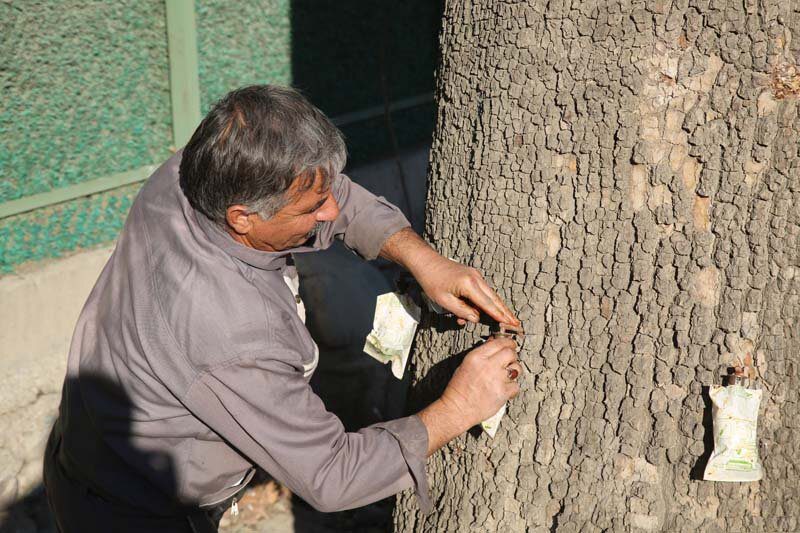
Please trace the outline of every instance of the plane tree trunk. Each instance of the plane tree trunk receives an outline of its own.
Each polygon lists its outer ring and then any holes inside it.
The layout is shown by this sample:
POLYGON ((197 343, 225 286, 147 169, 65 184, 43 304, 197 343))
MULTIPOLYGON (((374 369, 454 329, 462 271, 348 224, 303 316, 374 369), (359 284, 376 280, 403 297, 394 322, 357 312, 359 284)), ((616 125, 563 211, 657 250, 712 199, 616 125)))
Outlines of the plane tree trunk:
MULTIPOLYGON (((798 106, 800 47, 800 4, 784 0, 520 1, 448 0, 445 5, 437 86, 438 118, 432 153, 427 204, 427 237, 442 254, 480 269, 524 322, 522 394, 513 400, 494 440, 477 431, 456 440, 428 461, 435 513, 422 517, 410 495, 401 496, 395 517, 396 531, 576 531, 744 531, 787 532, 800 530, 800 415, 798 365, 800 354, 800 177, 798 106), (754 354, 764 393, 758 425, 764 480, 750 483, 714 483, 700 480, 713 444, 707 386, 720 383, 725 370, 748 351, 754 354)), ((475 345, 483 329, 447 330, 439 318, 430 318, 415 341, 413 399, 421 406, 442 390, 459 354, 475 345)))

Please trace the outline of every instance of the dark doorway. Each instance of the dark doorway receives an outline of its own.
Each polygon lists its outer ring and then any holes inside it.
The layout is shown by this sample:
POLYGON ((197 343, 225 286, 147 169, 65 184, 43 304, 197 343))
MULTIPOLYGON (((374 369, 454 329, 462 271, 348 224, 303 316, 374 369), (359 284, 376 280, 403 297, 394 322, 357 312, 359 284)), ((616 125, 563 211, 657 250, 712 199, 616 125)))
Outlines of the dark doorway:
MULTIPOLYGON (((434 79, 438 53, 438 35, 442 13, 439 1, 413 0, 402 2, 355 0, 293 0, 291 6, 293 84, 337 123, 345 135, 348 149, 348 170, 382 159, 396 159, 398 171, 389 179, 406 180, 400 188, 366 176, 363 185, 399 206, 417 229, 421 229, 424 199, 424 173, 402 170, 401 154, 420 146, 429 146, 435 121, 434 79)), ((364 339, 371 328, 376 295, 392 290, 392 280, 398 268, 381 261, 366 265, 337 244, 329 250, 297 259, 306 301, 311 302, 307 325, 320 347, 320 363, 311 384, 330 410, 340 417, 350 432, 382 420, 403 417, 409 379, 396 380, 387 366, 379 364, 362 352, 364 339)), ((295 497, 292 504, 297 533, 351 531, 379 533, 392 530, 393 498, 354 510, 337 513, 318 513, 295 497)), ((363 180, 357 171, 350 175, 356 182, 363 180)))

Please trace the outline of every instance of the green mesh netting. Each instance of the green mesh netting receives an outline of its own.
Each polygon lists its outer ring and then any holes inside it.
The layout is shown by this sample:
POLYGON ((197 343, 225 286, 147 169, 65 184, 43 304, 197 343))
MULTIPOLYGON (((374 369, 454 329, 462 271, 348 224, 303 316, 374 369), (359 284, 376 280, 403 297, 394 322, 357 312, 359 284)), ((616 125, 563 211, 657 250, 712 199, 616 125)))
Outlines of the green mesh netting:
POLYGON ((245 85, 269 83, 286 85, 291 83, 290 30, 290 0, 231 1, 227 0, 195 0, 198 50, 198 65, 201 100, 201 111, 204 115, 213 103, 231 90, 245 85))
POLYGON ((2 37, 0 78, 3 94, 0 104, 0 202, 6 201, 154 163, 164 157, 171 142, 171 112, 169 96, 164 0, 142 0, 118 2, 68 0, 0 3, 0 33, 2 37))
POLYGON ((114 240, 121 229, 133 199, 141 185, 137 184, 116 189, 107 193, 81 198, 65 203, 10 217, 0 221, 0 273, 11 273, 22 263, 60 256, 73 250, 91 247, 114 240))
MULTIPOLYGON (((2 202, 163 161, 172 142, 165 12, 163 0, 0 2, 0 81, 5 92, 0 100, 0 198, 2 202)), ((231 89, 256 82, 298 85, 330 117, 382 104, 381 75, 386 77, 390 101, 432 92, 440 6, 429 0, 384 3, 361 0, 196 0, 201 112, 231 89)), ((138 186, 131 186, 0 220, 0 274, 12 272, 22 263, 59 256, 70 251, 109 242, 117 236, 138 186)), ((390 153, 391 147, 383 116, 343 127, 352 166, 390 153)), ((433 129, 433 104, 392 114, 400 148, 426 141, 433 129)))
MULTIPOLYGON (((0 83, 4 92, 0 104, 0 203, 158 162, 168 156, 171 139, 171 116, 164 0, 108 1, 66 1, 0 2, 0 83)), ((133 186, 0 220, 0 273, 7 273, 23 262, 59 256, 74 249, 93 246, 113 240, 119 232, 137 186, 133 186)))

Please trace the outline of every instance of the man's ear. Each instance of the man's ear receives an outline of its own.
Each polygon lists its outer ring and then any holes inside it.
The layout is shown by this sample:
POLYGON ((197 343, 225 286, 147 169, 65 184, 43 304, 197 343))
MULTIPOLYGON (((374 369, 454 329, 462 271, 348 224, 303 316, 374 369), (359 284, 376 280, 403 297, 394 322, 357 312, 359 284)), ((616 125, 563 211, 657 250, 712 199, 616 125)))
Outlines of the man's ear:
POLYGON ((229 227, 236 233, 240 235, 245 235, 249 233, 253 227, 249 217, 250 213, 248 209, 245 206, 236 204, 228 207, 226 211, 226 220, 229 227))

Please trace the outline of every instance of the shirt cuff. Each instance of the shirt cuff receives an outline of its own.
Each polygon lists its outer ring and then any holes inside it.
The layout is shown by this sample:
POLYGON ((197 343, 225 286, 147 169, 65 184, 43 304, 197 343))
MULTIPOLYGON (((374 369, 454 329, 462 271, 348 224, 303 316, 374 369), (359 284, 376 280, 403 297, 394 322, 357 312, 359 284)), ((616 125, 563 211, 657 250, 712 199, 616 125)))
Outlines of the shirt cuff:
POLYGON ((410 227, 410 223, 399 209, 382 197, 376 197, 374 203, 367 208, 361 210, 350 223, 344 237, 344 243, 350 248, 358 252, 364 259, 371 260, 377 258, 386 240, 397 232, 406 227, 410 227))
POLYGON ((399 443, 403 457, 408 467, 410 475, 413 480, 418 503, 421 512, 428 515, 433 509, 426 472, 426 468, 428 444, 428 432, 424 424, 416 414, 403 418, 375 424, 371 427, 381 428, 392 434, 399 443))

